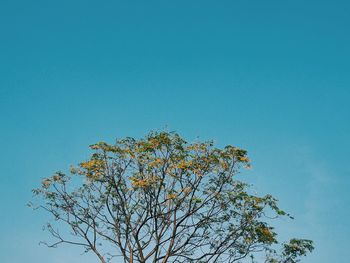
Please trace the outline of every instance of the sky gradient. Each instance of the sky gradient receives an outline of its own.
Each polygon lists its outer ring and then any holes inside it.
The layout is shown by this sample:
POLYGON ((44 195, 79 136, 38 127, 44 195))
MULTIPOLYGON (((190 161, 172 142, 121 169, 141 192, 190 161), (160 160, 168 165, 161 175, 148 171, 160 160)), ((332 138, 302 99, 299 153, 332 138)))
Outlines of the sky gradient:
POLYGON ((81 250, 65 246, 57 249, 49 249, 37 244, 50 236, 40 230, 46 218, 43 213, 34 212, 25 206, 31 199, 31 189, 37 187, 43 178, 58 170, 65 170, 89 156, 88 145, 102 140, 112 143, 114 139, 127 136, 140 137, 151 131, 165 128, 178 132, 190 141, 197 139, 212 139, 220 146, 231 144, 247 149, 254 168, 241 179, 253 183, 258 194, 271 193, 279 199, 281 207, 295 216, 295 220, 284 219, 277 225, 282 239, 295 236, 313 239, 317 249, 303 263, 347 263, 350 257, 349 225, 350 173, 349 159, 350 153, 350 1, 317 1, 298 0, 288 1, 182 1, 86 1, 37 1, 1 0, 0 5, 0 133, 2 144, 0 151, 0 212, 0 261, 8 263, 49 263, 97 262, 94 255, 80 256, 81 250))

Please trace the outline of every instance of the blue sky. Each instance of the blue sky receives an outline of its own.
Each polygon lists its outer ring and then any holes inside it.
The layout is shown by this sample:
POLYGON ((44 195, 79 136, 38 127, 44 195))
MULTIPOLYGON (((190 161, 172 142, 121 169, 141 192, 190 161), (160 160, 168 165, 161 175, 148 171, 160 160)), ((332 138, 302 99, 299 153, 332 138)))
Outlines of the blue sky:
POLYGON ((37 186, 43 178, 60 169, 64 170, 88 156, 88 145, 101 140, 112 142, 116 138, 127 136, 141 137, 150 130, 166 128, 178 131, 190 141, 198 136, 202 139, 214 139, 218 145, 233 144, 248 150, 253 161, 253 170, 241 178, 254 184, 257 192, 274 194, 280 201, 281 206, 295 216, 295 221, 283 220, 277 226, 283 238, 294 236, 310 238, 315 241, 316 251, 302 262, 309 263, 348 262, 350 245, 349 206, 350 106, 350 30, 349 1, 318 1, 205 1, 151 1, 37 1, 1 0, 0 5, 0 120, 1 124, 0 227, 0 261, 12 263, 42 263, 97 262, 93 256, 80 256, 81 251, 68 247, 49 249, 38 245, 39 241, 48 238, 48 233, 40 231, 46 216, 29 210, 25 205, 31 198, 31 189, 37 186))

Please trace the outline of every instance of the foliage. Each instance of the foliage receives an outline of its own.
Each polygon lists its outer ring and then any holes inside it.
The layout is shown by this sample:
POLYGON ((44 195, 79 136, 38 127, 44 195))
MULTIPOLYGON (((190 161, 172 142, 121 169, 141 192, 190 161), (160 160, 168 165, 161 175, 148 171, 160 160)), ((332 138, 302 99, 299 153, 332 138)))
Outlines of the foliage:
POLYGON ((119 140, 113 145, 102 142, 89 146, 94 152, 89 159, 72 168, 70 176, 58 171, 54 176, 43 180, 42 187, 32 191, 41 198, 39 206, 51 214, 56 222, 69 228, 69 233, 63 234, 49 222, 46 227, 56 240, 50 247, 65 243, 82 246, 86 252, 91 251, 95 253, 101 262, 114 261, 116 256, 118 262, 144 262, 242 262, 249 257, 253 263, 263 252, 266 262, 293 263, 313 249, 312 241, 295 239, 283 245, 280 254, 275 250, 278 240, 273 227, 269 225, 271 219, 288 215, 278 207, 276 199, 270 195, 257 196, 249 192, 248 185, 234 178, 240 169, 250 167, 250 161, 245 150, 230 145, 222 149, 214 147, 213 142, 204 142, 188 143, 176 133, 162 132, 151 132, 145 138, 138 140, 131 138, 119 140))

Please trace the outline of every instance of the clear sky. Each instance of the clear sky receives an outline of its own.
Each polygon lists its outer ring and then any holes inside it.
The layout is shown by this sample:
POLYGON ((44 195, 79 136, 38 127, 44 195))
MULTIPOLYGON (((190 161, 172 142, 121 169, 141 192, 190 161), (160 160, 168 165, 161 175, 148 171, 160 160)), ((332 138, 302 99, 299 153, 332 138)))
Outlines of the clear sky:
POLYGON ((241 178, 253 184, 258 193, 271 193, 279 198, 281 206, 295 216, 295 220, 283 220, 278 226, 282 239, 292 236, 309 238, 315 240, 316 250, 304 263, 349 262, 350 172, 349 160, 350 152, 350 2, 337 0, 319 1, 298 0, 284 1, 239 0, 219 1, 195 0, 99 1, 79 0, 41 1, 1 0, 0 5, 0 162, 1 166, 0 183, 0 261, 6 263, 55 263, 96 262, 94 256, 80 256, 81 250, 68 247, 49 249, 37 244, 49 234, 40 230, 46 216, 26 208, 26 203, 31 200, 31 189, 39 185, 42 178, 50 175, 57 170, 67 170, 69 166, 85 159, 89 153, 87 146, 101 140, 112 142, 117 138, 128 136, 141 137, 150 130, 166 128, 179 132, 188 139, 214 139, 218 145, 233 144, 248 150, 253 161, 253 170, 241 178))

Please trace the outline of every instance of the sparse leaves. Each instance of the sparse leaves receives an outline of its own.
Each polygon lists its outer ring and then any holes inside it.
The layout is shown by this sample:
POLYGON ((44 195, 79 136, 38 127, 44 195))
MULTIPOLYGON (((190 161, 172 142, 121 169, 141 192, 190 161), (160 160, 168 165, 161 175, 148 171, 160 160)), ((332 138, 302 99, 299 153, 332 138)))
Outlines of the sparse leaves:
POLYGON ((250 168, 250 161, 245 150, 232 146, 227 146, 223 149, 215 148, 213 142, 204 142, 188 143, 176 133, 160 132, 152 132, 143 139, 124 138, 112 145, 102 142, 89 146, 93 151, 91 158, 71 169, 71 175, 66 175, 60 172, 42 181, 42 187, 32 191, 41 198, 40 207, 49 212, 55 219, 71 229, 62 234, 51 225, 47 228, 56 240, 51 246, 66 243, 82 246, 85 250, 94 252, 101 262, 107 262, 108 257, 113 262, 114 256, 121 256, 125 262, 174 262, 234 262, 257 253, 267 253, 266 262, 296 262, 297 258, 312 250, 312 241, 294 239, 289 243, 283 245, 284 249, 281 254, 273 253, 271 246, 277 243, 277 235, 268 223, 273 218, 288 215, 277 206, 277 200, 270 195, 257 196, 250 193, 248 185, 239 181, 235 177, 241 167, 250 168), (118 251, 118 255, 110 254, 109 248, 113 252, 118 251))

